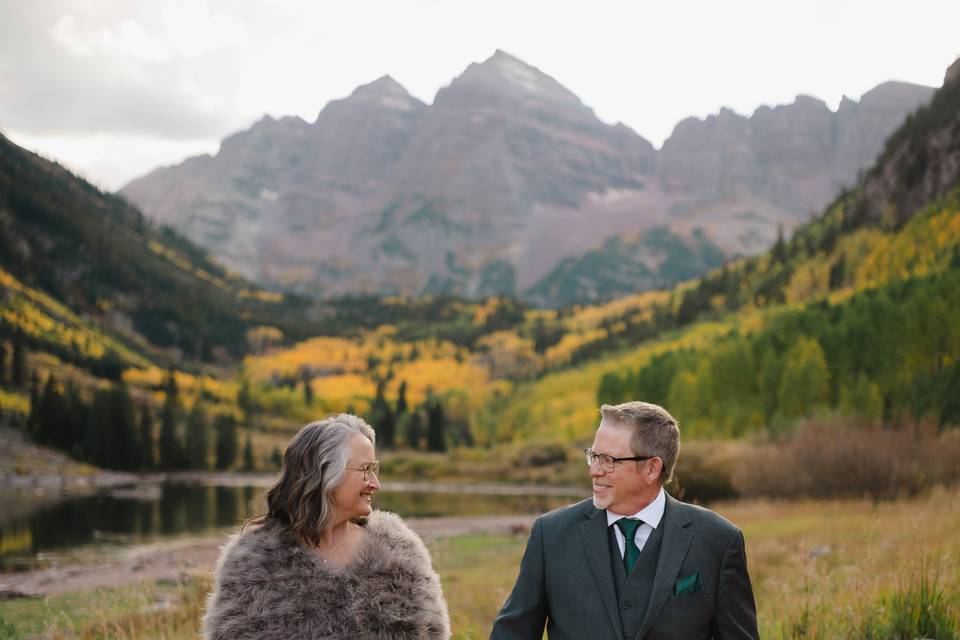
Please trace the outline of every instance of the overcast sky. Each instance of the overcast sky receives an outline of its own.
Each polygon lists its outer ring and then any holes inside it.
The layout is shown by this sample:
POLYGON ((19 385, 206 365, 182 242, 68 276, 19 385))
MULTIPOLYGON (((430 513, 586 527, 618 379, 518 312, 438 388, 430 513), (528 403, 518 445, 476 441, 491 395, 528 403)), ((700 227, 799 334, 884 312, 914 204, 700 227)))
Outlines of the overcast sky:
POLYGON ((818 96, 835 109, 843 94, 855 99, 881 82, 894 79, 940 87, 946 67, 960 55, 960 2, 939 0, 889 1, 748 0, 662 1, 403 0, 329 2, 322 0, 0 0, 0 130, 19 144, 56 159, 101 186, 112 190, 160 165, 218 149, 219 139, 267 115, 299 115, 311 123, 325 104, 387 73, 426 103, 472 62, 483 61, 499 47, 557 79, 608 123, 623 122, 659 147, 678 121, 689 116, 703 117, 726 106, 748 116, 757 106, 790 103, 798 93, 818 96))

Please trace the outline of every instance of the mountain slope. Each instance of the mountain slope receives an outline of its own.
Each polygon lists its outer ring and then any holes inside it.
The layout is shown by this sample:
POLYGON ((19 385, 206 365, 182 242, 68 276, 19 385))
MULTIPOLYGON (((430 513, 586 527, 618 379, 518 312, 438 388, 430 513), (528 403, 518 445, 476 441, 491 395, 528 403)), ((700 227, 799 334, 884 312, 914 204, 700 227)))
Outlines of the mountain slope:
POLYGON ((893 133, 873 167, 818 217, 761 256, 738 260, 694 282, 675 288, 667 300, 647 312, 648 324, 612 314, 601 320, 606 329, 579 348, 594 355, 593 359, 563 371, 549 373, 520 387, 490 420, 502 439, 587 440, 596 420, 596 403, 638 398, 664 403, 678 415, 687 434, 704 436, 739 435, 761 429, 776 430, 799 418, 827 413, 897 421, 931 418, 949 426, 960 423, 956 390, 960 382, 960 74, 953 73, 929 103, 893 133))
MULTIPOLYGON (((157 228, 121 198, 101 192, 56 164, 23 149, 0 135, 0 267, 13 278, 4 288, 7 306, 20 295, 39 300, 30 290, 38 289, 72 312, 96 321, 101 328, 140 352, 158 356, 157 348, 173 349, 164 359, 189 358, 237 357, 245 351, 245 330, 257 324, 276 324, 288 329, 283 312, 304 309, 303 303, 265 292, 232 274, 208 258, 203 251, 169 229, 157 228)), ((20 330, 15 314, 9 318, 4 332, 20 330)), ((42 346, 48 334, 33 332, 35 346, 42 346)), ((44 301, 44 308, 54 309, 44 301)))
POLYGON ((676 283, 692 279, 726 262, 726 253, 710 241, 700 229, 696 229, 687 237, 680 236, 666 227, 655 227, 649 231, 613 236, 600 246, 577 257, 565 259, 540 282, 525 293, 524 297, 536 305, 547 306, 564 306, 579 303, 596 303, 621 297, 639 291, 668 288, 676 283))

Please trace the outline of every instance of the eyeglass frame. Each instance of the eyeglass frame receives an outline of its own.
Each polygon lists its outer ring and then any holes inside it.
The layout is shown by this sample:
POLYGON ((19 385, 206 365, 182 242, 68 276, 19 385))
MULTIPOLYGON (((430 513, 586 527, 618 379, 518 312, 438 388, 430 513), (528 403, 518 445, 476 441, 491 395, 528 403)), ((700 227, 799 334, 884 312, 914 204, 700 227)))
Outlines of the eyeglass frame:
POLYGON ((360 467, 345 467, 345 469, 354 470, 363 472, 363 480, 367 483, 370 479, 371 474, 375 477, 379 477, 380 462, 378 459, 364 464, 360 467))
POLYGON ((584 450, 588 467, 592 468, 594 464, 591 460, 592 457, 594 461, 600 460, 601 457, 608 458, 611 462, 609 464, 601 464, 600 468, 607 473, 613 472, 616 468, 616 463, 626 461, 646 461, 660 456, 642 456, 620 457, 615 457, 608 454, 598 453, 594 452, 591 447, 584 450))

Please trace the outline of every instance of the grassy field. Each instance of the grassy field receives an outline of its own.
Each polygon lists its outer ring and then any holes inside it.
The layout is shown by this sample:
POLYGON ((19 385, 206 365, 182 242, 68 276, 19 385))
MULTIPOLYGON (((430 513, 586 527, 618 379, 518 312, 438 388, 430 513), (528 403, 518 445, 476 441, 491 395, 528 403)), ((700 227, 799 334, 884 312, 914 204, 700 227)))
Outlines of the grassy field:
MULTIPOLYGON (((757 600, 763 638, 883 638, 912 637, 909 625, 925 620, 941 624, 941 631, 924 637, 956 638, 960 597, 960 492, 936 490, 920 500, 876 503, 869 501, 742 502, 717 505, 716 509, 742 527, 747 539, 748 558, 757 600)), ((0 601, 0 639, 39 636, 53 638, 159 638, 175 640, 195 638, 209 580, 192 580, 182 584, 152 584, 43 599, 0 601)), ((471 536, 435 540, 429 546, 442 578, 457 639, 486 638, 495 615, 512 585, 525 542, 524 536, 471 536)))

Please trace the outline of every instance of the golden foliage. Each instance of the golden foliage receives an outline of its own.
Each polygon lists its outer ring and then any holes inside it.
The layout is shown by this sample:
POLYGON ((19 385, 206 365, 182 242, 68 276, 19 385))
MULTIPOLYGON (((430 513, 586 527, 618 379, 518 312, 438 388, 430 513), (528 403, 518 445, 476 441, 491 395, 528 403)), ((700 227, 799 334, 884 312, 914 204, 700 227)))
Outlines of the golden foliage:
POLYGON ((814 259, 799 266, 793 274, 786 288, 785 294, 788 302, 797 302, 811 300, 825 295, 829 292, 830 262, 825 259, 814 259))
POLYGON ((30 403, 29 398, 25 395, 14 391, 10 391, 0 388, 0 410, 6 411, 22 415, 27 415, 30 411, 30 403))
POLYGON ((471 393, 471 404, 476 407, 486 401, 488 377, 484 369, 475 365, 449 358, 423 358, 415 361, 402 363, 394 368, 394 378, 387 391, 395 396, 402 380, 407 382, 407 399, 410 404, 418 404, 425 400, 430 390, 439 395, 455 389, 462 389, 471 393))
POLYGON ((651 312, 655 306, 664 304, 669 300, 671 293, 664 291, 652 291, 625 297, 601 305, 580 307, 572 316, 565 321, 566 327, 573 331, 588 331, 602 325, 605 321, 616 320, 624 317, 640 315, 644 317, 651 312))
POLYGON ((574 352, 582 346, 594 341, 605 338, 607 334, 606 330, 602 329, 590 329, 575 333, 573 332, 565 334, 558 343, 548 348, 544 354, 544 360, 547 368, 557 368, 569 363, 574 352))
POLYGON ((88 322, 49 296, 35 289, 28 287, 4 270, 0 268, 0 287, 6 291, 7 295, 0 305, 0 318, 11 326, 17 328, 29 337, 74 350, 81 358, 100 359, 110 350, 126 362, 137 365, 147 365, 149 361, 128 349, 124 345, 102 333, 88 322))
POLYGON ((897 234, 885 236, 874 244, 855 273, 858 288, 877 286, 888 282, 913 276, 920 277, 943 270, 948 266, 956 248, 960 243, 960 211, 948 207, 928 215, 918 215, 897 234))
POLYGON ((504 330, 485 335, 477 341, 478 354, 474 355, 474 361, 488 370, 492 378, 504 378, 517 379, 531 376, 537 373, 541 367, 541 357, 535 352, 533 340, 521 337, 514 332, 504 330))
POLYGON ((249 356, 244 359, 244 368, 252 378, 259 380, 269 379, 275 374, 288 377, 297 376, 303 367, 309 367, 314 371, 347 372, 363 372, 366 367, 366 351, 362 345, 344 338, 321 336, 298 343, 291 348, 257 356, 249 356))
POLYGON ((259 326, 249 329, 246 333, 246 340, 249 347, 254 354, 261 354, 268 348, 275 346, 283 341, 284 335, 280 329, 270 326, 259 326))
POLYGON ((569 442, 589 440, 599 420, 596 392, 603 375, 610 372, 619 374, 628 369, 636 369, 647 364, 656 355, 677 349, 700 348, 708 346, 735 328, 735 315, 722 321, 699 323, 678 334, 668 335, 656 341, 647 342, 636 348, 601 360, 591 361, 575 368, 545 375, 536 381, 518 385, 502 409, 492 419, 497 425, 497 439, 503 441, 513 439, 556 439, 569 442))

